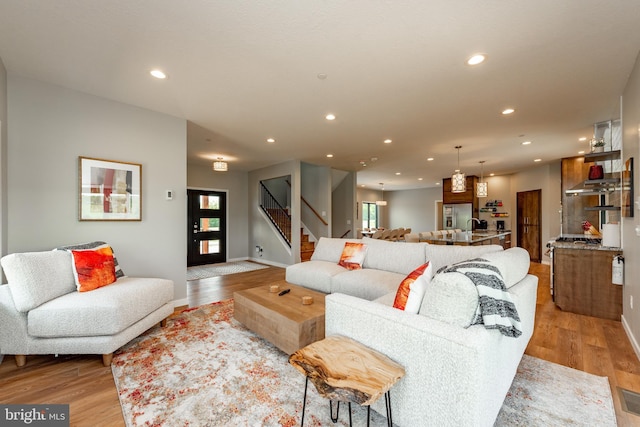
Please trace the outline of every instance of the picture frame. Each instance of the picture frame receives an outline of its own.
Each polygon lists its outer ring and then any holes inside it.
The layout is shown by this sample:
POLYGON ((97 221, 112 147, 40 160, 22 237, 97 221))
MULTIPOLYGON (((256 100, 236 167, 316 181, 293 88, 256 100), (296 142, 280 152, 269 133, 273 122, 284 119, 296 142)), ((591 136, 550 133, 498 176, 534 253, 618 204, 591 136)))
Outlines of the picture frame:
POLYGON ((79 221, 142 221, 142 164, 86 157, 80 156, 78 162, 78 186, 79 190, 78 197, 79 221))
POLYGON ((634 191, 633 184, 634 186, 633 165, 633 157, 630 157, 625 163, 622 173, 622 194, 621 213, 622 217, 634 217, 634 191))

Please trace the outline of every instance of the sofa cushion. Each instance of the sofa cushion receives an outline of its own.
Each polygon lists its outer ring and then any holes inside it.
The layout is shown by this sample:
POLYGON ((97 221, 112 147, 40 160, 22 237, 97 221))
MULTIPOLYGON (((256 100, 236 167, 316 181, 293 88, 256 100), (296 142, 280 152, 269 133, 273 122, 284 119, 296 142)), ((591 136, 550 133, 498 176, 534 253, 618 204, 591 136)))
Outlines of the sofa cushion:
POLYGON ((393 307, 411 313, 415 314, 419 311, 426 288, 431 279, 432 271, 430 264, 427 262, 412 272, 400 283, 394 300, 393 307))
POLYGON ((432 262, 434 274, 438 272, 441 268, 451 264, 483 256, 488 253, 499 252, 503 252, 503 247, 499 245, 473 245, 469 246, 455 245, 442 245, 428 244, 426 247, 426 260, 432 262))
POLYGON ((290 283, 306 287, 320 292, 327 293, 331 293, 331 281, 333 276, 349 271, 338 265, 336 261, 329 261, 313 260, 292 265, 286 267, 285 280, 290 283))
POLYGON ((348 269, 349 270, 354 270, 361 269, 367 252, 367 245, 363 243, 359 242, 345 242, 342 254, 341 255, 338 264, 339 265, 348 269))
POLYGON ((464 274, 456 272, 450 272, 446 273, 437 273, 432 279, 426 289, 419 312, 419 314, 447 323, 466 328, 470 326, 475 317, 476 310, 479 303, 478 293, 475 286, 464 274))
POLYGON ((83 292, 90 291, 115 282, 116 280, 113 254, 111 249, 108 245, 104 245, 96 249, 86 250, 72 250, 73 264, 72 264, 75 282, 78 291, 83 292))
POLYGON ((364 268, 382 270, 399 273, 405 276, 427 261, 425 255, 426 243, 389 242, 377 239, 363 238, 362 240, 369 246, 364 263, 364 268))
POLYGON ((482 258, 488 260, 499 269, 505 284, 508 289, 522 280, 528 273, 530 265, 530 256, 528 251, 520 247, 513 247, 503 251, 482 254, 482 258))
POLYGON ((342 293, 368 300, 373 300, 382 296, 390 292, 395 292, 399 283, 404 279, 405 275, 392 272, 365 268, 365 269, 347 271, 333 276, 331 282, 331 293, 342 293))
POLYGON ((354 242, 358 243, 363 241, 358 239, 349 239, 333 238, 321 237, 316 243, 314 251, 311 258, 312 261, 327 261, 335 263, 339 262, 342 253, 346 242, 354 242))
POLYGON ((21 312, 26 312, 50 300, 76 290, 72 267, 71 253, 59 251, 47 251, 45 252, 31 252, 10 254, 2 258, 1 264, 7 278, 16 309, 21 312))
MULTIPOLYGON (((55 248, 54 251, 57 250, 69 251, 74 250, 84 250, 97 248, 107 244, 102 241, 93 241, 93 242, 71 245, 63 246, 55 248)), ((112 249, 114 259, 114 263, 116 278, 124 277, 125 275, 120 266, 116 257, 115 252, 112 247, 112 249)))
POLYGON ((28 332, 30 336, 46 338, 53 337, 93 336, 112 335, 122 331, 173 299, 173 282, 167 279, 122 277, 111 285, 88 292, 72 292, 50 301, 28 312, 28 332))

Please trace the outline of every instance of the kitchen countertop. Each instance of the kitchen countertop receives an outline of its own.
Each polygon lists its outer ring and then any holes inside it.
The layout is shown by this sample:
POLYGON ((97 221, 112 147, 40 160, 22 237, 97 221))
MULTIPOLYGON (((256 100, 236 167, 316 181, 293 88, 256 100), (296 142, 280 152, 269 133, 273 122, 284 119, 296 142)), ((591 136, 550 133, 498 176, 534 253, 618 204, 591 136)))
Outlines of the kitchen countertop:
POLYGON ((511 230, 487 230, 480 231, 476 230, 471 233, 471 235, 467 232, 461 232, 445 235, 447 236, 431 236, 422 240, 429 243, 452 244, 467 244, 472 245, 496 238, 504 237, 511 234, 511 230))
POLYGON ((597 250, 602 251, 620 251, 623 249, 619 247, 614 247, 604 246, 600 243, 571 242, 562 242, 554 241, 549 243, 555 248, 570 249, 597 250))
POLYGON ((584 235, 573 234, 569 235, 565 235, 559 236, 549 242, 548 246, 552 246, 553 248, 572 249, 594 250, 607 251, 620 251, 623 249, 619 247, 603 246, 601 243, 601 238, 597 237, 589 237, 589 235, 584 235), (561 237, 578 239, 575 241, 558 241, 561 237))

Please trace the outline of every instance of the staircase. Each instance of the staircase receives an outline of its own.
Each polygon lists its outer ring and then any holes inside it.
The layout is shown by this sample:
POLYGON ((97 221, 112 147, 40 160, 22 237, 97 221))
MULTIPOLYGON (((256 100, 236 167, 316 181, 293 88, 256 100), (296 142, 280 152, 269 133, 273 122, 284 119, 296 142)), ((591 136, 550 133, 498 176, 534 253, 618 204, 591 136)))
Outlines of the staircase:
POLYGON ((309 261, 315 249, 315 243, 310 241, 309 240, 309 235, 304 233, 304 231, 301 227, 301 245, 300 252, 301 262, 309 261))

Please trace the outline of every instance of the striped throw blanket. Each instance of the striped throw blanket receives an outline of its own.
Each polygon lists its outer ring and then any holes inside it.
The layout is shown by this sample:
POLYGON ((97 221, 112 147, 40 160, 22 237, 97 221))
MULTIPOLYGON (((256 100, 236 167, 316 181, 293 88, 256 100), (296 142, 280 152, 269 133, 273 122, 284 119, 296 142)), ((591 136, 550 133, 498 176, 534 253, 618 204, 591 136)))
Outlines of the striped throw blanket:
POLYGON ((479 302, 474 319, 471 324, 482 324, 488 329, 496 329, 506 336, 517 338, 522 334, 519 315, 504 282, 503 278, 498 268, 490 262, 482 258, 478 258, 454 264, 441 268, 437 273, 459 273, 464 275, 475 285, 478 292, 479 302))

